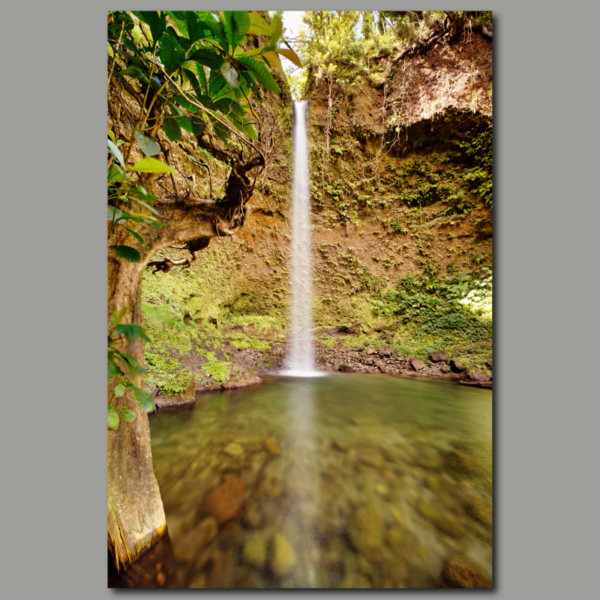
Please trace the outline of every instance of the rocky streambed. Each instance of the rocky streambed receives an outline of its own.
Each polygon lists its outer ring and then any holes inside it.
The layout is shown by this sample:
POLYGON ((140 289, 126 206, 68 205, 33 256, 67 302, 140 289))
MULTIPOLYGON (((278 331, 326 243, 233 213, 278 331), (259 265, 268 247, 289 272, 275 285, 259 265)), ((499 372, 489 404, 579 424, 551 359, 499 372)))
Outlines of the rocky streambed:
POLYGON ((268 383, 241 390, 202 394, 192 408, 173 411, 166 409, 150 418, 155 472, 163 495, 172 552, 169 559, 162 558, 143 571, 152 587, 240 588, 321 587, 332 588, 489 587, 492 577, 491 406, 489 392, 449 384, 355 373, 301 381, 288 378, 266 378, 268 383))

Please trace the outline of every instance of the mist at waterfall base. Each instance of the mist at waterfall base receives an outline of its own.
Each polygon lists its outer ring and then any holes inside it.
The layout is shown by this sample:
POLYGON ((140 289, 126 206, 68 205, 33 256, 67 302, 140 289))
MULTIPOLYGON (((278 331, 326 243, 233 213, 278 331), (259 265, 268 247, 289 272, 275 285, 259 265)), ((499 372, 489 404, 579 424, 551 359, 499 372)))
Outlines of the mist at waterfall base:
POLYGON ((299 377, 316 377, 325 375, 315 369, 314 347, 312 338, 313 320, 313 288, 311 233, 311 206, 310 195, 308 149, 306 125, 308 102, 295 102, 294 107, 294 164, 292 206, 292 256, 291 275, 292 283, 290 325, 290 350, 285 371, 280 375, 299 377))

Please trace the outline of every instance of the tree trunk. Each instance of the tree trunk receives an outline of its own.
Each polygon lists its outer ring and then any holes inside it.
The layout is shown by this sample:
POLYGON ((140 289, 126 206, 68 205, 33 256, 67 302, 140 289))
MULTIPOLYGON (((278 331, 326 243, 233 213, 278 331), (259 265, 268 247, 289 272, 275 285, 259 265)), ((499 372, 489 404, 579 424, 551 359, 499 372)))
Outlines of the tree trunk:
MULTIPOLYGON (((148 417, 132 397, 130 389, 120 399, 113 395, 114 384, 108 388, 108 400, 117 408, 127 407, 135 412, 137 418, 131 423, 125 423, 122 419, 118 430, 108 430, 108 544, 118 570, 129 564, 141 553, 155 542, 166 530, 166 520, 158 484, 153 471, 148 417)), ((108 268, 108 309, 129 307, 123 323, 141 323, 141 283, 144 265, 128 263, 109 255, 108 268)), ((137 339, 134 343, 126 344, 120 349, 133 356, 143 365, 144 353, 143 341, 137 339)), ((143 377, 138 376, 134 382, 139 387, 143 387, 143 377)))
MULTIPOLYGON (((117 430, 108 430, 108 543, 118 571, 126 568, 145 550, 154 544, 166 531, 166 520, 159 487, 153 471, 148 415, 138 406, 129 389, 122 397, 114 397, 114 382, 108 386, 108 401, 116 408, 127 407, 135 412, 137 418, 131 423, 121 422, 117 430)), ((166 226, 158 228, 143 224, 138 229, 148 246, 139 244, 119 226, 109 238, 109 245, 125 244, 135 246, 141 252, 141 263, 129 263, 116 257, 112 249, 108 247, 108 320, 113 312, 128 307, 122 324, 142 324, 141 295, 142 279, 145 268, 158 250, 176 244, 184 244, 190 251, 193 260, 196 252, 206 247, 212 237, 230 235, 243 225, 245 213, 244 209, 238 209, 238 216, 232 224, 223 214, 233 202, 218 202, 208 199, 193 198, 184 200, 159 200, 161 220, 166 226)), ((123 341, 120 350, 135 357, 140 365, 144 367, 144 344, 141 339, 131 343, 123 341)), ((243 205, 249 194, 238 186, 235 190, 235 201, 243 205)), ((143 376, 138 376, 133 383, 143 389, 143 376)), ((162 260, 156 262, 170 266, 162 260)))

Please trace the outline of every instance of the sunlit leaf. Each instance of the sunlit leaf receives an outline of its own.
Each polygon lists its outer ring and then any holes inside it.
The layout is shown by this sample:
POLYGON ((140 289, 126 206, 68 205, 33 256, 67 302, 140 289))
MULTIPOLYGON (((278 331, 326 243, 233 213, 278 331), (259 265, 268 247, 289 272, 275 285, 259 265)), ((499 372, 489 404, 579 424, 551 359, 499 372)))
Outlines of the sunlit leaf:
POLYGON ((250 25, 247 33, 258 36, 260 35, 269 36, 271 35, 271 27, 264 19, 264 18, 255 12, 249 12, 250 25))
POLYGON ((118 312, 114 311, 112 316, 111 319, 112 324, 116 326, 117 325, 119 324, 126 313, 127 309, 127 306, 123 306, 118 312))
POLYGON ((272 18, 271 23, 271 43, 276 44, 282 32, 283 27, 281 17, 277 12, 272 18))
POLYGON ((107 417, 108 421, 108 426, 111 430, 115 430, 119 427, 120 419, 118 411, 110 404, 108 404, 108 413, 107 417))
POLYGON ((303 65, 297 54, 292 49, 277 48, 277 53, 278 53, 284 56, 289 60, 295 65, 303 69, 303 65))
POLYGON ((165 12, 158 13, 158 11, 133 11, 133 14, 150 26, 152 37, 155 44, 160 38, 165 30, 167 25, 165 12))
POLYGON ((134 421, 136 417, 136 414, 130 409, 125 407, 119 410, 124 420, 128 423, 130 423, 134 421))
POLYGON ((130 170, 135 172, 156 173, 176 173, 173 169, 164 163, 154 158, 150 157, 147 157, 137 162, 130 170))
POLYGON ((108 135, 111 139, 113 143, 116 143, 115 135, 113 131, 110 129, 108 129, 108 135))
POLYGON ((239 87, 239 79, 238 74, 234 67, 233 67, 227 62, 223 62, 220 67, 220 71, 224 77, 231 86, 235 88, 239 87))
POLYGON ((120 397, 124 395, 126 387, 121 383, 119 383, 115 388, 113 394, 114 392, 115 397, 120 397))
POLYGON ((125 168, 125 164, 124 159, 120 151, 116 145, 110 140, 107 140, 108 146, 110 152, 121 165, 125 168))
POLYGON ((124 375, 123 371, 120 368, 116 363, 114 359, 115 351, 108 351, 108 381, 111 381, 115 377, 124 375))

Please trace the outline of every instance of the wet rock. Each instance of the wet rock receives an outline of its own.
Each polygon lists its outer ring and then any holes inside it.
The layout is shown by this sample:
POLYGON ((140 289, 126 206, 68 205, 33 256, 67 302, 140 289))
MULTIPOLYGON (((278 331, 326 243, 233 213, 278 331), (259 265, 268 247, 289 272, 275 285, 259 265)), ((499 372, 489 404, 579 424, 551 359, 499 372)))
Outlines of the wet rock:
POLYGON ((159 396, 155 398, 154 403, 158 408, 175 407, 193 404, 196 402, 195 395, 196 384, 195 379, 195 375, 193 373, 189 383, 184 393, 179 396, 159 396))
POLYGON ((486 366, 488 366, 491 370, 493 367, 493 361, 494 360, 490 359, 486 361, 486 366))
POLYGON ((451 371, 451 367, 447 364, 443 364, 441 368, 443 373, 450 373, 451 371))
POLYGON ((479 589, 484 588, 491 589, 493 583, 466 565, 457 562, 449 561, 444 568, 438 584, 438 588, 456 588, 479 589))
POLYGON ((376 508, 371 506, 358 508, 350 520, 348 534, 354 547, 370 561, 375 562, 381 559, 381 548, 383 544, 384 526, 384 522, 376 508))
POLYGON ((422 370, 425 366, 423 362, 421 360, 417 359, 412 359, 411 364, 412 368, 416 371, 418 371, 422 370))
POLYGON ((450 357, 448 353, 443 351, 437 351, 429 354, 429 359, 433 362, 435 362, 448 361, 450 357))
POLYGON ((377 354, 377 352, 374 348, 370 347, 369 346, 366 350, 366 354, 368 355, 372 355, 377 354))
POLYGON ((468 513, 481 523, 489 527, 492 527, 493 518, 492 503, 490 500, 482 498, 473 498, 466 502, 465 507, 468 513))
POLYGON ((366 451, 366 452, 358 454, 358 461, 363 464, 377 469, 382 470, 385 464, 382 458, 376 453, 372 451, 366 451))
POLYGON ((244 452, 243 448, 238 444, 234 443, 229 443, 224 449, 224 453, 227 454, 232 457, 239 457, 243 456, 244 452))
POLYGON ((204 505, 206 512, 210 515, 214 516, 217 522, 221 524, 235 517, 242 507, 244 500, 244 494, 246 487, 245 483, 239 478, 233 478, 222 485, 212 492, 207 498, 204 505))
POLYGON ((452 359, 450 362, 450 366, 453 371, 459 373, 461 373, 467 371, 467 366, 461 361, 457 359, 452 359))
POLYGON ((492 379, 491 378, 487 373, 479 371, 477 371, 469 373, 469 379, 479 382, 488 382, 492 379))
POLYGON ((262 379, 247 368, 238 364, 232 363, 231 368, 230 375, 227 381, 222 386, 223 389, 235 389, 242 388, 257 384, 262 382, 262 379))
POLYGON ((275 533, 273 540, 270 564, 272 570, 275 575, 282 578, 292 570, 296 563, 296 553, 286 538, 281 533, 275 533))
POLYGON ((261 442, 261 446, 267 450, 272 456, 277 456, 281 455, 281 450, 277 438, 271 437, 261 442))
POLYGON ((338 369, 339 372, 355 372, 355 369, 352 368, 347 365, 341 365, 338 369))
POLYGON ((255 567, 261 569, 265 566, 267 557, 267 539, 263 534, 259 534, 246 542, 243 549, 243 557, 246 562, 255 567))
POLYGON ((427 503, 420 501, 417 505, 417 509, 420 514, 435 525, 439 529, 452 537, 458 538, 465 535, 465 528, 450 517, 441 513, 436 509, 427 503))

